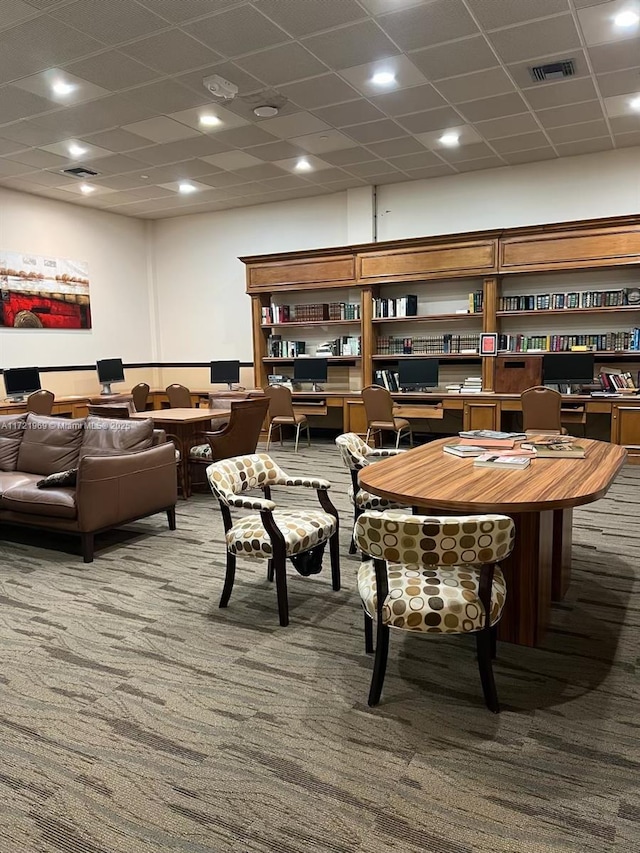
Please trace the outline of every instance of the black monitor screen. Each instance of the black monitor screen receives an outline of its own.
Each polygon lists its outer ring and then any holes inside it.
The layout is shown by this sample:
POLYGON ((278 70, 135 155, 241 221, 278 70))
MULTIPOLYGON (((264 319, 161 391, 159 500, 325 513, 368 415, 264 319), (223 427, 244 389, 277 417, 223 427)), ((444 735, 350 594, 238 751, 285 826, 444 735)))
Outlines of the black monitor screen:
POLYGON ((594 376, 594 356, 590 353, 551 353, 543 356, 543 381, 547 384, 589 384, 593 382, 594 376))
POLYGON ((4 370, 4 377, 6 392, 7 396, 15 396, 27 394, 36 391, 41 390, 41 385, 39 375, 38 367, 31 367, 29 368, 17 368, 4 370))
POLYGON ((293 378, 295 382, 327 382, 328 363, 327 359, 321 358, 302 358, 300 359, 294 359, 294 374, 293 378))
POLYGON ((99 381, 105 383, 124 381, 124 372, 122 360, 117 358, 96 361, 99 381))
POLYGON ((439 378, 439 363, 438 359, 408 359, 399 361, 398 374, 400 389, 421 388, 430 388, 437 387, 439 378))
POLYGON ((236 360, 228 361, 211 361, 211 367, 210 380, 212 384, 223 383, 228 384, 239 383, 240 379, 240 362, 236 360))

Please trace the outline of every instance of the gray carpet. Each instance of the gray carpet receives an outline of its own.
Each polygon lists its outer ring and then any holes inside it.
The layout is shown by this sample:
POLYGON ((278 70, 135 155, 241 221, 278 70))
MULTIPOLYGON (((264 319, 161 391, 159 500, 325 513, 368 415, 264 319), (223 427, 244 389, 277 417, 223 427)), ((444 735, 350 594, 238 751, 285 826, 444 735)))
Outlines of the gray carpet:
MULTIPOLYGON (((495 717, 484 707, 470 638, 426 638, 394 633, 382 704, 373 710, 366 705, 372 662, 364 653, 354 560, 343 558, 343 591, 332 593, 329 571, 307 579, 290 572, 291 625, 278 628, 274 589, 266 582, 264 564, 241 561, 229 609, 216 607, 222 584, 222 528, 217 508, 205 493, 179 505, 178 531, 170 533, 161 515, 99 539, 97 561, 85 567, 64 538, 11 533, 2 543, 0 710, 0 851, 49 853, 187 853, 423 853, 633 853, 640 848, 640 691, 638 685, 640 606, 638 587, 640 467, 627 467, 604 500, 576 512, 573 583, 564 604, 554 607, 552 628, 542 650, 500 644, 495 674, 504 712, 495 717)), ((343 517, 343 555, 351 516, 345 495, 347 480, 331 444, 294 455, 290 449, 273 454, 292 473, 319 473, 335 482, 333 497, 343 517)))

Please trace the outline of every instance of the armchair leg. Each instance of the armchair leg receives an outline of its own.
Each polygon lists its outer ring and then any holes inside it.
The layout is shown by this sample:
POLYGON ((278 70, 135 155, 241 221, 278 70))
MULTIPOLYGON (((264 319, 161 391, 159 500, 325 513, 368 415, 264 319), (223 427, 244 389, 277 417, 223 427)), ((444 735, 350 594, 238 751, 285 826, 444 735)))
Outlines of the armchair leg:
POLYGON ((413 435, 411 427, 409 430, 409 443, 411 449, 413 446, 413 435))
POLYGON ((170 508, 166 510, 167 515, 168 525, 170 530, 176 530, 176 511, 175 506, 170 508))
POLYGON ((341 586, 340 567, 339 544, 339 528, 337 528, 335 533, 331 537, 329 541, 330 549, 330 555, 332 579, 332 587, 334 591, 339 591, 341 586))
POLYGON ((365 441, 368 446, 369 444, 371 430, 369 427, 367 430, 365 441))
POLYGON ((273 562, 272 560, 268 560, 267 569, 267 579, 269 582, 273 582, 274 578, 274 571, 273 562))
POLYGON ((81 544, 83 560, 84 563, 89 563, 93 562, 94 552, 94 533, 81 533, 81 544))
POLYGON ((483 692, 486 705, 488 709, 495 713, 499 713, 500 709, 494 678, 492 664, 492 647, 491 630, 486 628, 476 633, 476 640, 478 664, 483 692))
POLYGON ((389 638, 389 628, 383 624, 381 619, 378 619, 374 666, 368 701, 369 706, 375 706, 379 702, 383 686, 386 670, 388 654, 389 638))
MULTIPOLYGON (((353 533, 353 529, 352 531, 350 539, 349 549, 348 553, 351 555, 356 553, 357 548, 353 533)), ((354 507, 354 528, 360 514, 358 511, 357 507, 354 507)))
POLYGON ((497 647, 497 624, 492 626, 490 630, 491 636, 491 658, 493 661, 496 657, 497 647))
POLYGON ((395 446, 397 450, 398 449, 401 435, 401 430, 397 430, 396 433, 396 442, 395 446))
POLYGON ((364 622, 365 650, 367 654, 373 653, 374 649, 373 644, 373 621, 365 610, 363 608, 364 622))
POLYGON ((289 623, 286 569, 286 558, 284 555, 274 556, 272 561, 274 566, 279 618, 280 625, 286 627, 289 623))
POLYGON ((268 433, 266 447, 266 451, 268 452, 269 450, 271 439, 273 427, 273 423, 270 423, 268 433))
POLYGON ((235 579, 236 561, 236 556, 227 551, 226 570, 225 579, 222 593, 219 604, 220 609, 227 607, 232 591, 235 579))
POLYGON ((306 425, 307 439, 307 444, 309 448, 311 446, 310 435, 310 428, 308 423, 308 421, 306 425))
POLYGON ((295 445, 295 449, 294 452, 298 454, 299 438, 301 426, 301 425, 302 424, 298 423, 296 431, 295 445))

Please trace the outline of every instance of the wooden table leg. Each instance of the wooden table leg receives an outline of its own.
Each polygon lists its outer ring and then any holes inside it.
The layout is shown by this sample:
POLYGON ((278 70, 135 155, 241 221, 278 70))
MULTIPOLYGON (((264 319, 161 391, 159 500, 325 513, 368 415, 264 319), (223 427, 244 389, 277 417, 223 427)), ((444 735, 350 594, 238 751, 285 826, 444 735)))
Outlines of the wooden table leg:
POLYGON ((573 509, 554 510, 553 533, 552 597, 552 601, 561 601, 564 597, 570 584, 571 576, 572 536, 573 509))
POLYGON ((541 641, 548 623, 551 600, 552 566, 554 535, 554 514, 552 510, 540 513, 511 514, 516 528, 514 549, 511 555, 501 563, 507 586, 507 597, 503 615, 498 627, 498 637, 502 640, 529 646, 537 646, 541 641))

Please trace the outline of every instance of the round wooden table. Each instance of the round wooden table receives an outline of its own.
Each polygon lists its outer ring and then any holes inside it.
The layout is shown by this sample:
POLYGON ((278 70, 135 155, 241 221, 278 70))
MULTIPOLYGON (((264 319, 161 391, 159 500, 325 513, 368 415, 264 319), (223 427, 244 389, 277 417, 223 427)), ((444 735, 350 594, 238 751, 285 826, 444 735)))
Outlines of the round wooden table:
POLYGON ((362 488, 375 494, 433 514, 462 514, 503 513, 513 518, 516 526, 515 549, 501 565, 507 581, 507 601, 499 629, 501 639, 534 647, 541 641, 548 622, 551 600, 562 600, 570 582, 573 507, 593 502, 604 496, 625 461, 627 451, 620 446, 580 438, 586 450, 585 459, 532 459, 530 467, 522 471, 508 471, 492 468, 473 468, 473 459, 465 459, 443 452, 442 446, 453 441, 446 437, 366 467, 358 474, 362 488))

